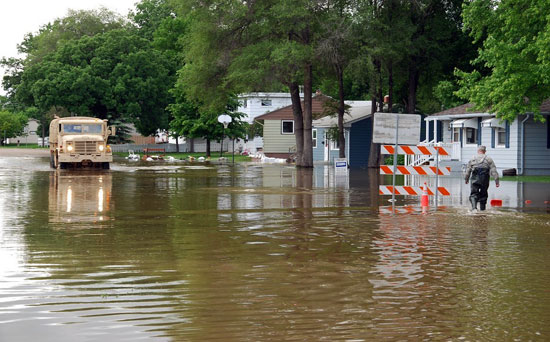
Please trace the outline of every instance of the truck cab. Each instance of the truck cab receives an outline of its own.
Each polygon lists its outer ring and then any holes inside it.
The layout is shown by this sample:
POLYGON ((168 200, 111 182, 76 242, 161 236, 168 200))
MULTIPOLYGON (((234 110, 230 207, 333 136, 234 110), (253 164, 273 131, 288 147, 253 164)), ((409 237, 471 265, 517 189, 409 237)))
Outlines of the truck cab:
POLYGON ((108 137, 115 134, 115 128, 107 126, 107 120, 103 120, 90 117, 67 117, 63 118, 56 118, 50 122, 50 163, 51 167, 56 169, 75 168, 84 168, 91 167, 108 169, 113 159, 111 149, 107 142, 108 137))

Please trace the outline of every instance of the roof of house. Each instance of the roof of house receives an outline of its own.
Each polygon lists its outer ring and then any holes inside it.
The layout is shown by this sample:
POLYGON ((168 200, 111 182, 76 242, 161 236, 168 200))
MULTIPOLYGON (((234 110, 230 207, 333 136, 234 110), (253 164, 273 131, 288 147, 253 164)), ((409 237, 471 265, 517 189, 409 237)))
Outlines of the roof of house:
MULTIPOLYGON (((280 108, 273 111, 256 117, 255 120, 294 120, 292 105, 280 108)), ((328 101, 334 99, 321 93, 320 95, 315 95, 312 99, 312 107, 313 117, 321 118, 325 117, 330 120, 333 117, 326 117, 327 114, 324 105, 328 101)), ((345 121, 346 123, 352 120, 355 120, 358 115, 362 117, 364 114, 359 114, 358 110, 362 113, 368 110, 368 114, 370 114, 371 106, 371 101, 344 101, 347 105, 351 106, 350 113, 354 119, 349 119, 350 115, 346 115, 345 121)), ((304 100, 301 101, 302 107, 304 106, 304 100)), ((321 119, 315 120, 313 121, 315 122, 321 119)))
MULTIPOLYGON (((372 111, 371 105, 371 101, 346 101, 346 105, 350 105, 349 113, 344 115, 344 126, 349 126, 355 122, 363 119, 370 116, 372 111)), ((337 116, 326 116, 324 117, 313 121, 313 127, 330 127, 338 125, 338 120, 337 116)))
MULTIPOLYGON (((290 98, 290 93, 288 92, 249 92, 251 93, 246 93, 240 94, 237 96, 239 99, 258 98, 290 98)), ((300 96, 303 97, 303 93, 300 93, 300 96)))
MULTIPOLYGON (((256 117, 255 120, 294 120, 292 105, 280 108, 273 111, 256 117)), ((324 103, 333 99, 329 97, 321 94, 322 95, 315 95, 312 99, 312 109, 313 117, 319 117, 324 115, 324 103)), ((304 102, 302 99, 302 107, 304 106, 304 102)))
MULTIPOLYGON (((474 104, 472 103, 467 103, 462 105, 452 108, 430 115, 431 117, 436 116, 462 115, 466 114, 470 115, 471 114, 489 114, 487 110, 473 110, 474 104)), ((550 99, 543 101, 540 107, 540 113, 550 113, 550 99)))

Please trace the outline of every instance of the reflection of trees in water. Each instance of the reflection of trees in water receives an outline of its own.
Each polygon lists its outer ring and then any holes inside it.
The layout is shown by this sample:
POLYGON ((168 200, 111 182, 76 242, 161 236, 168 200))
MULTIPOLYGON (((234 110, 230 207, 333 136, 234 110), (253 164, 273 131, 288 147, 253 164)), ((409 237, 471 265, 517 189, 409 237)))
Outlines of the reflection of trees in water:
POLYGON ((309 168, 296 168, 296 187, 297 193, 295 196, 295 218, 300 220, 304 220, 304 229, 308 225, 309 221, 312 217, 313 195, 313 169, 309 168))

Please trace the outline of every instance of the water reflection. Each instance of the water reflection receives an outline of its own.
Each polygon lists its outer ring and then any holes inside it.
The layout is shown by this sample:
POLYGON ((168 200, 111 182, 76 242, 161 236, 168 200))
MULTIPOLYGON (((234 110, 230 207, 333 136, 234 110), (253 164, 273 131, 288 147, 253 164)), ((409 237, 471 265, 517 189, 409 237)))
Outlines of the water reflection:
POLYGON ((465 215, 459 209, 420 214, 383 215, 377 209, 385 200, 378 195, 379 174, 352 170, 346 187, 325 177, 325 171, 254 165, 221 167, 125 170, 94 174, 42 172, 3 173, 0 182, 0 202, 7 208, 0 212, 2 250, 15 255, 0 275, 0 340, 76 341, 81 340, 122 341, 152 340, 157 341, 251 341, 472 340, 546 340, 550 336, 548 251, 550 222, 547 215, 508 213, 481 216, 465 215))
POLYGON ((49 178, 49 196, 48 196, 50 223, 67 223, 76 222, 80 224, 93 223, 110 219, 112 184, 112 176, 110 172, 95 173, 87 172, 74 172, 58 170, 50 173, 49 178))

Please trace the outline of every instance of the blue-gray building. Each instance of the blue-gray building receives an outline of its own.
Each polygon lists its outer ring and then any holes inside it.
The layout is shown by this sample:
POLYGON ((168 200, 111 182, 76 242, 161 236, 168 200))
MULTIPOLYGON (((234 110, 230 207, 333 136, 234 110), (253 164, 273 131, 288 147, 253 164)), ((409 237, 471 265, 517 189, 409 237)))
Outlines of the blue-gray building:
POLYGON ((446 110, 432 115, 425 118, 426 130, 429 138, 424 141, 423 145, 431 145, 436 144, 448 147, 452 152, 448 162, 463 167, 477 152, 477 147, 484 144, 487 148, 487 154, 492 157, 499 171, 506 169, 516 169, 519 175, 550 175, 550 100, 542 104, 540 110, 546 122, 536 121, 533 114, 528 114, 519 115, 513 122, 501 121, 494 114, 482 111, 472 111, 473 105, 467 104, 446 110))
MULTIPOLYGON (((345 140, 346 142, 346 157, 351 168, 356 168, 367 167, 370 149, 372 128, 371 101, 346 101, 346 104, 350 106, 349 112, 344 117, 345 140)), ((313 121, 313 158, 314 162, 334 163, 334 158, 338 158, 339 152, 338 141, 330 140, 327 132, 333 127, 337 127, 337 116, 327 116, 313 121)))

